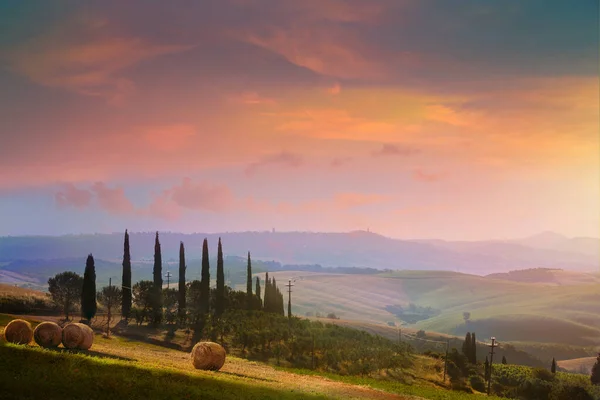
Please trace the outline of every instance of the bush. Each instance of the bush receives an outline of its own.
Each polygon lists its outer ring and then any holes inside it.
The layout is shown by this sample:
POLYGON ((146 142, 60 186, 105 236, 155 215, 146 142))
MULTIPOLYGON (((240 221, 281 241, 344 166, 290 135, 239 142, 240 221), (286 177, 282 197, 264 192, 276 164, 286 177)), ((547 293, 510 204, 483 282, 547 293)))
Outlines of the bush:
POLYGON ((471 387, 476 390, 480 392, 486 392, 486 384, 484 380, 481 376, 477 375, 472 375, 469 380, 471 387))
POLYGON ((563 383, 557 388, 552 393, 549 398, 551 400, 560 400, 564 399, 575 400, 594 400, 594 398, 585 388, 575 384, 563 383))
POLYGON ((550 371, 546 369, 542 368, 537 368, 533 369, 532 374, 533 378, 548 382, 553 382, 555 379, 555 375, 550 371))

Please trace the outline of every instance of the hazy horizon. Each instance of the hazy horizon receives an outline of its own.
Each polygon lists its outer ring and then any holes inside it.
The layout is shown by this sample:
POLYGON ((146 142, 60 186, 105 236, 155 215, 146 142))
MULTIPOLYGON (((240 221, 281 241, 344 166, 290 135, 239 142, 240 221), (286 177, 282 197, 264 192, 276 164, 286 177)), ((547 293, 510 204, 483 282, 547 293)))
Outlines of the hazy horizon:
POLYGON ((398 239, 497 240, 525 237, 552 230, 570 237, 600 237, 600 127, 598 79, 598 4, 527 1, 452 2, 323 0, 283 1, 222 0, 192 3, 180 8, 161 3, 107 1, 78 3, 52 2, 1 2, 0 25, 4 27, 0 42, 0 137, 0 235, 57 235, 82 232, 145 231, 299 231, 340 232, 367 230, 398 239))
MULTIPOLYGON (((141 234, 154 234, 158 231, 159 235, 167 234, 190 235, 206 235, 258 233, 294 234, 298 233, 303 234, 341 234, 366 233, 381 236, 389 239, 405 241, 427 241, 431 240, 475 242, 498 241, 512 241, 547 236, 556 236, 567 240, 574 239, 595 239, 600 240, 599 236, 570 236, 554 231, 545 231, 519 237, 491 238, 486 238, 467 240, 454 240, 441 237, 397 237, 387 236, 375 231, 364 229, 359 229, 348 231, 323 231, 297 230, 283 231, 274 229, 256 230, 249 229, 234 231, 175 231, 169 230, 159 231, 155 230, 137 231, 126 229, 130 235, 141 234)), ((77 232, 46 234, 0 235, 0 237, 35 237, 37 236, 52 237, 88 235, 120 235, 124 234, 125 230, 121 231, 89 232, 77 232)))

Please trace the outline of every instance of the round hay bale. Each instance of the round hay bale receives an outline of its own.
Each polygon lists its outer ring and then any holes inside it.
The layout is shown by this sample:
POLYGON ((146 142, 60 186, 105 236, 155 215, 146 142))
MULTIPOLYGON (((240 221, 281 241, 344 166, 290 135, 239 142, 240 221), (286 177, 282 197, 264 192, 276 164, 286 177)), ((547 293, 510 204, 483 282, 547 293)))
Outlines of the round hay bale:
POLYGON ((6 341, 17 344, 29 344, 33 337, 33 330, 31 324, 27 321, 20 319, 15 319, 8 323, 4 330, 4 336, 6 341))
POLYGON ((65 348, 72 349, 81 349, 86 350, 90 348, 93 342, 93 333, 92 329, 88 326, 84 324, 80 323, 71 323, 64 327, 62 331, 62 342, 65 348))
POLYGON ((82 324, 83 326, 82 330, 83 329, 85 333, 84 339, 80 345, 79 348, 85 350, 86 350, 90 349, 93 343, 94 337, 94 333, 91 327, 87 326, 89 325, 82 324))
POLYGON ((51 347, 55 347, 59 346, 62 340, 62 329, 59 325, 54 322, 41 322, 35 329, 33 333, 34 339, 39 346, 48 348, 51 347))
POLYGON ((193 348, 191 354, 191 359, 193 364, 196 369, 218 371, 224 364, 226 355, 226 351, 220 344, 212 342, 198 342, 193 348))

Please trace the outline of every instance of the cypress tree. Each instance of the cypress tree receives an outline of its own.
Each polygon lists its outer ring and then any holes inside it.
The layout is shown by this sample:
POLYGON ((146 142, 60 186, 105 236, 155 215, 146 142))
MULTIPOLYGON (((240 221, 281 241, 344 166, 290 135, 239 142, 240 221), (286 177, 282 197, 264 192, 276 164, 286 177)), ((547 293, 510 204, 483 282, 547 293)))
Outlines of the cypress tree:
POLYGON ((504 355, 502 358, 502 364, 506 365, 507 363, 506 357, 504 355))
POLYGON ((162 316, 162 262, 161 247, 159 239, 159 234, 157 230, 155 238, 154 257, 153 278, 152 315, 153 323, 156 324, 160 323, 162 316))
POLYGON ((185 318, 186 314, 186 280, 185 275, 186 271, 185 258, 185 252, 184 243, 180 241, 179 260, 179 274, 178 297, 178 310, 179 318, 182 322, 185 318))
POLYGON ((130 248, 129 245, 129 235, 126 229, 124 240, 124 251, 122 267, 123 267, 122 274, 122 315, 126 320, 129 319, 132 302, 132 285, 130 248))
POLYGON ((267 312, 269 311, 270 293, 270 280, 268 274, 268 272, 266 272, 265 281, 265 290, 263 302, 263 309, 266 313, 267 312))
POLYGON ((220 317, 223 313, 225 308, 225 284, 224 269, 223 254, 222 249, 221 238, 219 238, 218 245, 217 268, 216 293, 216 315, 220 317))
POLYGON ((484 371, 485 379, 487 382, 490 378, 490 365, 487 355, 486 357, 484 367, 484 371))
POLYGON ((203 244, 202 260, 201 281, 201 307, 203 315, 208 315, 210 308, 210 281, 209 260, 208 243, 205 237, 203 244))
POLYGON ((551 371, 553 374, 556 373, 556 362, 554 357, 552 360, 551 369, 551 371))
POLYGON ((471 339, 472 341, 470 351, 471 349, 471 363, 473 364, 477 364, 477 355, 476 340, 476 336, 474 331, 471 335, 471 339))
POLYGON ((599 353, 595 363, 592 368, 590 377, 592 385, 600 385, 600 353, 599 353))
POLYGON ((467 332, 465 339, 462 346, 462 353, 466 356, 468 361, 470 362, 471 360, 471 344, 472 346, 471 333, 467 332))
POLYGON ((94 317, 97 311, 96 294, 96 279, 94 259, 91 253, 89 254, 86 261, 86 265, 84 273, 82 290, 81 295, 81 309, 83 318, 89 321, 94 317))
POLYGON ((262 308, 261 290, 260 281, 259 277, 257 275, 256 280, 255 291, 259 301, 260 306, 259 309, 262 308))
POLYGON ((278 313, 279 303, 279 292, 276 284, 276 280, 274 276, 272 279, 271 290, 272 295, 271 297, 272 299, 270 308, 272 313, 278 313))
POLYGON ((247 265, 247 292, 246 290, 247 296, 247 309, 250 310, 252 309, 252 300, 253 296, 252 289, 252 272, 251 263, 250 252, 248 252, 247 265))

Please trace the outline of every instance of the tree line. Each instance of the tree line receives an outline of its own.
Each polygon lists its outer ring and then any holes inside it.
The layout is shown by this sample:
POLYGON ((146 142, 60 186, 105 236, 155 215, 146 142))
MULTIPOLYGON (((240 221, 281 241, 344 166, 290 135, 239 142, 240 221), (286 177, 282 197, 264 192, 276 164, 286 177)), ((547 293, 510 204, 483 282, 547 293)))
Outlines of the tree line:
POLYGON ((216 288, 210 288, 210 270, 208 240, 204 238, 201 265, 201 279, 186 282, 185 245, 180 241, 179 258, 179 280, 177 289, 163 289, 162 256, 159 232, 155 234, 154 249, 153 281, 142 280, 132 285, 131 256, 128 230, 124 237, 121 286, 107 286, 96 292, 96 275, 93 254, 88 255, 83 277, 74 272, 62 272, 48 280, 49 290, 54 303, 62 309, 67 320, 77 304, 81 304, 81 317, 88 322, 96 315, 98 301, 110 311, 120 308, 123 320, 134 318, 138 323, 148 322, 156 327, 164 322, 171 323, 178 322, 182 325, 189 323, 198 329, 209 315, 219 319, 227 309, 261 310, 266 312, 284 315, 284 299, 274 277, 270 279, 267 272, 265 279, 264 300, 261 295, 260 280, 257 276, 253 286, 251 255, 247 253, 247 287, 245 293, 233 290, 225 285, 225 278, 222 243, 219 237, 217 255, 216 288))

